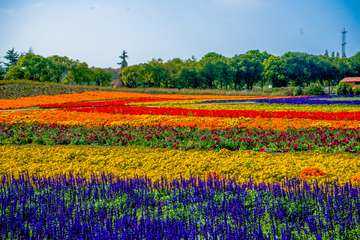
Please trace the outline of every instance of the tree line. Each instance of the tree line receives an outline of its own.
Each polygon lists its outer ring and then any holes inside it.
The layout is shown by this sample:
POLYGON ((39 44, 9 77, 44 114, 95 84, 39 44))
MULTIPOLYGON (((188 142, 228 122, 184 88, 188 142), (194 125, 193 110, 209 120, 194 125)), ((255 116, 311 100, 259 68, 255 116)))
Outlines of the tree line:
MULTIPOLYGON (((198 61, 194 56, 185 60, 175 58, 166 62, 159 58, 144 63, 128 66, 126 60, 127 56, 125 50, 120 57, 121 61, 120 76, 126 86, 132 88, 146 87, 177 88, 221 89, 249 90, 255 87, 264 87, 270 85, 274 87, 301 86, 309 86, 313 83, 317 82, 324 86, 331 86, 336 85, 345 77, 360 76, 360 52, 349 58, 341 58, 333 53, 330 57, 327 50, 324 55, 315 55, 299 52, 288 52, 281 56, 276 56, 257 50, 251 50, 243 54, 238 54, 233 57, 229 58, 217 53, 211 52, 207 54, 198 61)), ((67 83, 103 85, 109 85, 110 80, 118 77, 119 73, 95 67, 89 68, 86 63, 55 55, 47 58, 34 54, 31 48, 27 53, 19 54, 13 49, 8 51, 4 58, 8 61, 3 68, 0 62, 0 79, 26 79, 38 81, 47 81, 67 83)))
POLYGON ((8 62, 3 67, 0 61, 0 79, 8 80, 13 79, 24 79, 43 82, 48 81, 52 82, 70 84, 68 83, 85 84, 103 86, 107 86, 112 78, 112 72, 99 68, 92 67, 90 68, 87 63, 76 60, 72 60, 65 56, 63 57, 56 55, 51 56, 46 58, 35 54, 31 48, 30 48, 28 52, 19 54, 13 48, 8 51, 4 57, 8 62))
POLYGON ((232 58, 228 58, 220 54, 212 52, 205 55, 199 62, 194 57, 184 60, 177 58, 165 62, 161 59, 153 59, 149 62, 127 67, 122 71, 122 78, 126 87, 152 87, 175 88, 202 88, 233 89, 237 90, 246 89, 250 90, 256 86, 262 88, 269 85, 273 87, 302 86, 309 86, 313 83, 318 82, 324 86, 332 86, 345 77, 360 76, 360 52, 350 58, 342 58, 328 55, 327 50, 324 55, 315 55, 299 52, 290 52, 286 53, 282 56, 275 56, 268 53, 257 50, 251 50, 244 54, 236 55, 232 58))

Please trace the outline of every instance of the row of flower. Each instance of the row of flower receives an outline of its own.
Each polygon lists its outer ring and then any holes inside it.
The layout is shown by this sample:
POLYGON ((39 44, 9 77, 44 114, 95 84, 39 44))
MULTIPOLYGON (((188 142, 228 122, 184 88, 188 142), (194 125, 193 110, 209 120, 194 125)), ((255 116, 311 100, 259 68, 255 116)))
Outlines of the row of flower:
MULTIPOLYGON (((360 105, 359 95, 338 95, 334 96, 323 96, 317 97, 311 96, 295 98, 290 98, 288 97, 272 99, 268 98, 262 99, 255 99, 251 101, 253 101, 257 103, 280 104, 289 104, 300 105, 304 104, 309 105, 320 105, 324 104, 329 105, 345 104, 352 105, 360 105), (345 98, 349 100, 344 100, 341 98, 345 98)), ((207 101, 204 103, 226 103, 241 102, 245 100, 216 100, 214 101, 207 101)))
MULTIPOLYGON (((267 104, 260 103, 255 106, 249 102, 244 103, 237 100, 232 100, 220 102, 222 104, 213 104, 215 103, 219 103, 219 101, 212 102, 201 100, 189 100, 177 98, 157 98, 153 97, 151 98, 130 98, 118 100, 108 101, 85 102, 58 104, 49 104, 37 105, 41 108, 58 108, 81 107, 117 106, 122 106, 126 105, 133 106, 151 106, 169 108, 179 108, 196 109, 219 110, 252 110, 255 108, 261 111, 290 111, 313 112, 360 112, 360 105, 354 105, 305 105, 267 104), (235 104, 225 104, 227 103, 237 103, 235 104)), ((248 102, 249 100, 243 100, 248 102)))
MULTIPOLYGON (((29 107, 35 107, 39 105, 52 104, 77 103, 77 102, 96 101, 129 98, 170 98, 170 99, 174 98, 174 95, 157 95, 137 93, 118 92, 116 91, 111 92, 97 91, 93 91, 91 92, 76 93, 66 94, 61 94, 52 96, 48 95, 44 95, 31 97, 24 97, 16 99, 0 99, 0 109, 15 109, 29 107)), ((264 97, 241 96, 227 96, 205 95, 176 95, 176 98, 187 100, 195 99, 199 100, 232 99, 243 99, 262 98, 264 97)), ((271 98, 277 98, 276 96, 271 98)))
POLYGON ((318 120, 360 120, 360 112, 315 112, 293 111, 273 111, 243 110, 216 110, 196 109, 174 108, 153 107, 137 106, 107 106, 105 107, 79 108, 67 108, 68 111, 87 112, 97 112, 114 114, 149 115, 172 115, 189 116, 212 117, 240 118, 241 117, 254 118, 258 117, 263 118, 304 118, 318 120))
POLYGON ((17 123, 12 124, 6 123, 0 123, 0 145, 7 144, 14 144, 21 145, 34 143, 44 145, 86 145, 109 146, 135 146, 153 148, 162 148, 186 150, 192 149, 199 150, 218 150, 222 149, 235 150, 250 150, 268 152, 285 152, 318 150, 328 152, 355 152, 360 153, 360 128, 354 129, 343 129, 311 128, 304 130, 299 130, 289 129, 285 131, 256 129, 234 128, 209 130, 190 127, 146 126, 137 126, 123 125, 110 127, 106 126, 92 128, 80 126, 70 126, 54 124, 52 125, 36 123, 17 123))
POLYGON ((188 116, 166 115, 140 115, 118 114, 113 114, 94 112, 81 112, 57 110, 47 110, 43 111, 20 111, 0 112, 0 123, 20 123, 22 122, 31 123, 35 122, 51 124, 87 126, 87 127, 106 126, 111 126, 127 124, 134 126, 145 125, 156 126, 154 125, 169 126, 178 126, 204 128, 212 129, 219 128, 229 128, 234 127, 271 129, 283 131, 289 128, 297 129, 318 127, 337 128, 347 129, 348 128, 356 128, 360 127, 360 121, 354 120, 318 120, 302 118, 258 118, 247 118, 243 117, 235 118, 211 117, 188 116))
POLYGON ((221 175, 226 173, 231 177, 236 177, 238 182, 247 182, 251 176, 257 183, 270 183, 274 181, 280 181, 288 177, 299 177, 304 169, 318 168, 327 175, 316 177, 318 181, 323 182, 339 180, 339 184, 344 184, 360 174, 360 156, 356 154, 341 153, 331 154, 318 151, 311 151, 301 154, 292 153, 282 154, 272 154, 247 150, 231 151, 224 149, 217 151, 192 151, 140 148, 122 148, 87 146, 63 146, 33 147, 0 145, 0 174, 26 172, 50 176, 71 172, 82 173, 88 178, 92 172, 97 173, 101 172, 112 173, 122 178, 132 177, 136 175, 142 176, 146 175, 151 179, 156 180, 163 176, 171 180, 182 176, 186 178, 193 176, 205 177, 207 172, 215 172, 221 175))
POLYGON ((90 180, 78 175, 61 175, 51 178, 40 178, 36 175, 24 175, 18 180, 6 174, 2 179, 1 185, 2 193, 0 197, 1 208, 0 229, 0 237, 4 239, 204 239, 349 239, 355 239, 359 234, 360 216, 358 212, 360 189, 351 185, 342 186, 314 185, 294 179, 290 179, 281 184, 277 183, 269 185, 250 182, 246 184, 240 184, 233 181, 221 181, 210 177, 206 181, 194 178, 169 181, 154 182, 146 178, 120 179, 110 175, 103 174, 98 182, 99 176, 94 175, 90 180))

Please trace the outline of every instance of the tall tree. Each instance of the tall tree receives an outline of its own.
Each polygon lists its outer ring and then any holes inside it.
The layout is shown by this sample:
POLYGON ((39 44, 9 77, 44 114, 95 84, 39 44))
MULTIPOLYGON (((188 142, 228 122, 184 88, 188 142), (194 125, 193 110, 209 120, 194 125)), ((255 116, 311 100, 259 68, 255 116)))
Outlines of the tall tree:
POLYGON ((327 49, 326 50, 324 56, 327 57, 329 57, 329 53, 327 49))
POLYGON ((223 86, 227 87, 232 81, 233 77, 233 73, 232 69, 228 63, 228 59, 224 59, 220 58, 222 59, 218 59, 215 64, 217 68, 216 68, 218 71, 216 78, 217 82, 220 83, 220 89, 223 89, 223 86))
POLYGON ((202 87, 203 79, 193 66, 183 66, 179 72, 179 77, 178 75, 176 86, 179 88, 200 88, 202 87))
POLYGON ((215 79, 216 81, 218 74, 219 76, 219 65, 216 65, 217 60, 218 59, 209 57, 210 58, 205 58, 201 59, 199 63, 200 65, 199 70, 199 74, 200 74, 204 81, 203 82, 205 85, 211 89, 214 87, 215 79))
POLYGON ((121 56, 118 57, 122 60, 120 63, 116 63, 119 64, 121 66, 121 70, 122 69, 128 66, 128 64, 126 60, 127 57, 128 59, 128 57, 127 53, 124 49, 123 52, 121 56))
POLYGON ((43 82, 45 81, 49 81, 51 76, 50 74, 50 70, 52 63, 46 58, 42 57, 42 56, 30 53, 28 53, 25 55, 20 57, 17 63, 17 65, 23 69, 24 74, 24 78, 26 79, 43 82))
POLYGON ((111 73, 108 71, 104 70, 100 68, 92 68, 88 70, 90 71, 89 72, 90 80, 96 84, 98 86, 105 86, 110 83, 111 77, 111 73))
MULTIPOLYGON (((0 80, 4 79, 4 76, 6 72, 6 70, 3 66, 2 64, 4 63, 1 61, 0 62, 0 80)), ((1 56, 0 58, 1 60, 1 56)))
POLYGON ((264 70, 262 74, 263 79, 268 82, 274 87, 286 87, 288 84, 288 78, 285 72, 285 61, 283 58, 276 56, 272 56, 270 57, 264 61, 264 70))
POLYGON ((6 55, 3 57, 9 61, 8 63, 5 63, 6 67, 9 67, 13 65, 16 65, 17 61, 18 61, 20 56, 19 53, 14 50, 14 48, 11 48, 13 49, 7 51, 6 55))
POLYGON ((122 78, 124 83, 126 87, 130 87, 134 88, 138 86, 144 86, 145 78, 144 74, 145 68, 144 69, 143 65, 133 65, 125 68, 124 69, 122 73, 122 78))
POLYGON ((65 57, 61 57, 57 55, 54 55, 47 58, 47 59, 52 63, 50 67, 50 73, 52 77, 55 81, 56 83, 60 83, 61 77, 67 72, 69 68, 71 63, 68 57, 64 56, 65 57))
POLYGON ((72 81, 76 83, 77 84, 85 83, 89 81, 89 69, 87 63, 83 62, 82 64, 79 60, 73 61, 75 60, 71 60, 68 72, 68 74, 66 77, 66 81, 68 82, 72 81))

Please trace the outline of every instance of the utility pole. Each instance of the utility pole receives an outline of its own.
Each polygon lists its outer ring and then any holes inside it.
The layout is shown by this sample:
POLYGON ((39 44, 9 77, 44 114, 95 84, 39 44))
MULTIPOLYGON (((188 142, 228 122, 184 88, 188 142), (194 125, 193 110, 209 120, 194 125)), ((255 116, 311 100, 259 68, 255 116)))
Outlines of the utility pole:
POLYGON ((342 32, 342 58, 346 58, 345 50, 346 40, 345 42, 346 38, 346 35, 347 31, 345 31, 345 27, 342 32))

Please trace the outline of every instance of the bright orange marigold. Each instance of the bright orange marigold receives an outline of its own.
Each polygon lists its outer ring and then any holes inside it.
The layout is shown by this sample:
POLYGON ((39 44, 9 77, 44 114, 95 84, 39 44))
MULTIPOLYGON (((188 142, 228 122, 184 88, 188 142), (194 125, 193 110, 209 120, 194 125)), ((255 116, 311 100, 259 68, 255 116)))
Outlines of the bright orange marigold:
POLYGON ((220 180, 221 178, 221 176, 215 172, 207 172, 207 178, 217 179, 220 180))
POLYGON ((316 176, 314 177, 323 176, 328 177, 328 175, 321 170, 317 168, 305 168, 307 169, 303 169, 301 174, 300 177, 303 180, 305 180, 307 176, 316 176))

